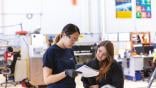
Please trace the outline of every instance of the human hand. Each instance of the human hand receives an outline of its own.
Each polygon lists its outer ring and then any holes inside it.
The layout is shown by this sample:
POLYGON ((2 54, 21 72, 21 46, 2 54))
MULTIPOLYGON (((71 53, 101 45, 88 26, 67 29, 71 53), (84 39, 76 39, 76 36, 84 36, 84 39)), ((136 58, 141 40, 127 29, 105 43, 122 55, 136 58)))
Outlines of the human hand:
POLYGON ((79 73, 83 73, 82 72, 76 71, 73 69, 66 69, 65 72, 66 76, 68 76, 72 78, 75 78, 79 73))

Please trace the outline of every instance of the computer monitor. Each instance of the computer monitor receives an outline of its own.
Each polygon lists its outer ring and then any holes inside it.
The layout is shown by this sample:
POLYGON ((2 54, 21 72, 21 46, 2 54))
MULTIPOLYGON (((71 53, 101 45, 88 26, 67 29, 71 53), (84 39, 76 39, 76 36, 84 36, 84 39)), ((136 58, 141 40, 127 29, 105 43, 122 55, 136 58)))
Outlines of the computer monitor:
POLYGON ((134 47, 135 52, 139 55, 144 54, 144 47, 142 46, 136 46, 138 47, 134 47))
POLYGON ((151 50, 151 54, 153 52, 154 48, 154 47, 149 45, 147 46, 140 46, 134 47, 135 50, 138 55, 143 54, 147 54, 148 55, 151 50))
POLYGON ((152 46, 144 46, 144 52, 145 54, 149 54, 150 51, 151 53, 154 51, 154 47, 152 46))

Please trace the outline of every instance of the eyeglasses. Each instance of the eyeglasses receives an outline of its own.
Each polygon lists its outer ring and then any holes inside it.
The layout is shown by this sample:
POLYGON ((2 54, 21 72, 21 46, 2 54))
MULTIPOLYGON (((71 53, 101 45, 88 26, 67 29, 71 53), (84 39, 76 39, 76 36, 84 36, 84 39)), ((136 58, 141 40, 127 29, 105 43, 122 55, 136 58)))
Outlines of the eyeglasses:
POLYGON ((78 37, 76 37, 69 35, 68 38, 72 41, 77 41, 78 39, 78 37))

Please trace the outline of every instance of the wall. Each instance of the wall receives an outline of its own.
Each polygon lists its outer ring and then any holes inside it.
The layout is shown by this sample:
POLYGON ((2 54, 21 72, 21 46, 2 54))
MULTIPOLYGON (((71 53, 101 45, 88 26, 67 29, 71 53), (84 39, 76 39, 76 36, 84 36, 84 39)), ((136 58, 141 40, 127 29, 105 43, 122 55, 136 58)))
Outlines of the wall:
POLYGON ((3 25, 1 22, 0 24, 8 27, 2 28, 4 29, 0 28, 2 31, 2 33, 9 34, 14 34, 16 30, 17 31, 22 29, 21 28, 19 24, 22 23, 23 27, 23 31, 24 30, 31 32, 38 28, 42 28, 41 33, 46 34, 51 34, 60 33, 60 32, 65 24, 69 23, 73 23, 79 26, 81 31, 81 33, 99 33, 100 28, 98 7, 98 3, 97 0, 77 0, 77 4, 76 6, 72 5, 72 1, 70 0, 0 0, 3 1, 3 8, 4 10, 0 12, 1 13, 0 16, 1 18, 3 15, 3 25), (32 18, 28 18, 27 16, 31 16, 32 14, 32 18))
POLYGON ((59 33, 60 33, 64 25, 66 25, 68 23, 73 23, 79 25, 77 26, 81 26, 81 12, 80 5, 79 1, 77 4, 79 5, 76 6, 72 5, 72 4, 71 0, 44 0, 43 5, 43 14, 42 29, 43 29, 42 32, 45 33, 49 33, 47 34, 52 33, 52 34, 59 33), (45 30, 47 31, 44 31, 45 30))
POLYGON ((132 18, 130 19, 116 19, 115 11, 116 13, 115 4, 115 0, 105 0, 105 2, 101 5, 103 6, 102 10, 106 11, 104 12, 105 14, 105 22, 103 22, 103 25, 105 25, 105 29, 103 30, 106 30, 102 33, 118 32, 124 32, 139 31, 146 31, 155 32, 156 30, 156 21, 155 23, 156 17, 156 0, 151 0, 152 14, 152 18, 150 19, 136 19, 135 14, 135 9, 136 11, 135 6, 136 6, 135 3, 136 0, 132 0, 132 18))
POLYGON ((91 32, 98 33, 102 33, 103 36, 105 33, 120 32, 142 31, 151 31, 151 32, 155 31, 156 25, 155 21, 156 17, 156 10, 155 12, 156 4, 155 6, 156 1, 155 0, 151 0, 152 2, 152 18, 150 19, 136 19, 135 16, 135 0, 132 0, 133 13, 133 17, 130 19, 116 19, 115 14, 115 0, 77 0, 77 5, 73 7, 71 0, 1 0, 0 2, 1 4, 0 9, 0 25, 6 26, 9 25, 15 25, 17 26, 4 28, 4 29, 0 28, 0 32, 8 33, 9 34, 21 29, 19 25, 18 24, 22 23, 23 25, 23 29, 31 32, 38 28, 42 28, 41 32, 45 34, 46 33, 50 34, 53 33, 59 33, 62 29, 63 26, 68 23, 73 23, 79 26, 81 30, 82 33, 86 33, 84 32, 91 33, 91 32), (27 15, 30 15, 33 14, 33 16, 31 19, 27 18, 27 15))
MULTIPOLYGON (((0 0, 0 15, 3 11, 3 0, 0 0)), ((1 14, 0 16, 0 26, 2 26, 3 22, 3 18, 1 14)), ((0 28, 0 34, 2 32, 2 28, 0 28)))
POLYGON ((1 12, 1 16, 3 16, 3 24, 0 25, 5 26, 5 28, 1 29, 3 33, 8 34, 14 34, 16 30, 17 31, 22 29, 21 28, 19 24, 23 23, 23 30, 32 31, 38 28, 40 28, 41 23, 40 19, 41 21, 41 3, 42 5, 41 1, 43 0, 2 0, 3 2, 3 11, 1 12), (33 14, 31 19, 26 16, 30 14, 33 14))
POLYGON ((68 23, 73 23, 79 26, 81 33, 99 33, 99 28, 98 15, 97 0, 77 0, 77 4, 76 6, 72 5, 71 0, 58 0, 54 1, 50 0, 45 0, 43 5, 43 19, 42 28, 43 28, 47 31, 42 30, 44 34, 45 33, 59 33, 62 29, 62 27, 68 23))

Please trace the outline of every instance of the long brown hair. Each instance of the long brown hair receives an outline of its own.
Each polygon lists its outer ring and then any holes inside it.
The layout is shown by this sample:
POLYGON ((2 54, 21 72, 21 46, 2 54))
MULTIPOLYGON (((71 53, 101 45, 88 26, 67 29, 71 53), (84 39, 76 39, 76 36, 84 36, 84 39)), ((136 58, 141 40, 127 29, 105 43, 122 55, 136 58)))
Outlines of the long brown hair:
POLYGON ((62 38, 63 34, 66 34, 64 35, 69 36, 76 32, 78 32, 80 34, 79 28, 75 25, 73 24, 67 24, 63 29, 60 35, 59 33, 55 38, 54 43, 55 45, 58 41, 59 42, 60 39, 62 38))
POLYGON ((101 80, 103 77, 106 77, 106 75, 109 70, 113 60, 114 56, 114 47, 111 41, 105 40, 107 41, 103 41, 98 45, 97 49, 100 47, 105 47, 107 52, 106 51, 107 55, 106 58, 101 62, 100 63, 99 75, 97 77, 97 81, 101 80))

